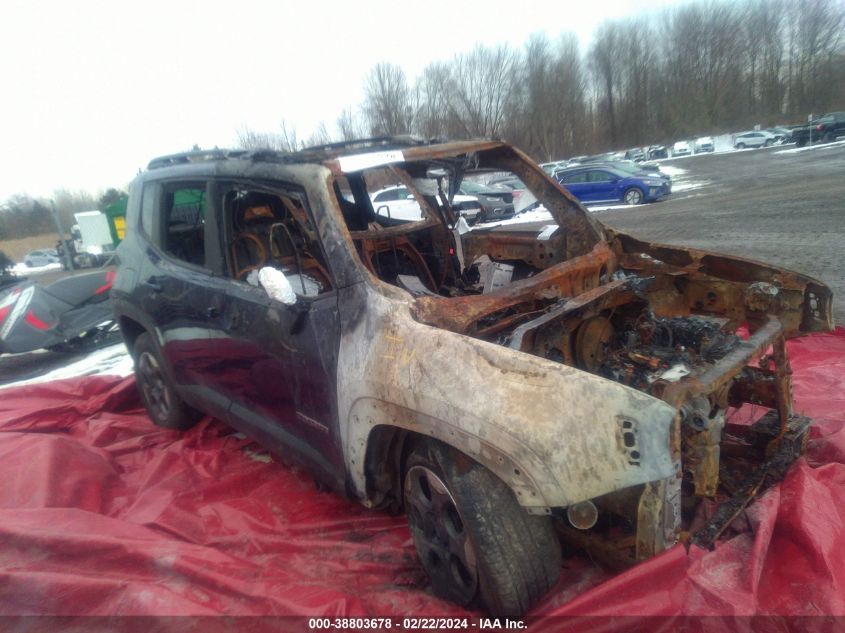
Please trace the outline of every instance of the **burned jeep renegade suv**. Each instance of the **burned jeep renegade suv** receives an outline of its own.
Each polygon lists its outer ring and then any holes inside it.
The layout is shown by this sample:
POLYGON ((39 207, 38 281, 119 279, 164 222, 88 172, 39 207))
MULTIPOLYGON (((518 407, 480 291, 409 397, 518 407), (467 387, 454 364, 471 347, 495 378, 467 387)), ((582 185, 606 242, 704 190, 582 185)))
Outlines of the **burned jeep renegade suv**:
POLYGON ((561 537, 617 565, 633 564, 682 540, 706 547, 722 533, 758 491, 779 477, 802 450, 810 421, 793 412, 785 338, 831 329, 831 292, 822 282, 764 264, 692 249, 647 243, 605 227, 521 152, 499 141, 432 143, 390 138, 318 147, 294 153, 223 151, 187 153, 154 159, 132 187, 113 298, 118 322, 135 361, 138 387, 152 420, 165 427, 187 429, 203 412, 226 421, 290 462, 306 466, 319 481, 372 507, 404 508, 421 561, 438 595, 500 615, 521 615, 553 586, 561 571, 561 537), (481 183, 503 176, 518 177, 526 186, 516 210, 540 221, 468 227, 449 203, 465 179, 481 183), (410 191, 401 219, 373 208, 371 193, 393 185, 410 191), (693 521, 698 503, 707 498, 722 502, 710 519, 693 521), (740 422, 742 411, 766 413, 740 422))

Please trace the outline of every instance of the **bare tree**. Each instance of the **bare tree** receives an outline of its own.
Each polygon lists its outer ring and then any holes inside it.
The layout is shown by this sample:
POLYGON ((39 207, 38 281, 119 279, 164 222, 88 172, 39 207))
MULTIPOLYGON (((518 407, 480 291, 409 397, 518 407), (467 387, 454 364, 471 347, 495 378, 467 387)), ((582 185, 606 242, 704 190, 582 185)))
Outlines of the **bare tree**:
POLYGON ((506 137, 542 160, 549 160, 582 150, 586 139, 585 83, 576 36, 572 34, 564 34, 555 45, 543 34, 533 34, 525 47, 519 74, 515 86, 520 87, 516 93, 518 97, 506 126, 506 137))
POLYGON ((450 113, 459 123, 465 137, 496 137, 500 135, 513 97, 512 91, 517 65, 517 57, 512 49, 506 45, 488 48, 478 45, 471 52, 457 55, 452 62, 448 96, 450 113))
POLYGON ((425 138, 444 137, 452 136, 459 124, 451 115, 449 99, 449 86, 451 78, 451 73, 448 63, 442 62, 435 62, 426 67, 416 83, 414 90, 415 131, 425 138))
POLYGON ((836 85, 836 79, 842 77, 842 55, 843 33, 845 29, 845 4, 840 0, 793 0, 789 17, 790 25, 790 64, 793 70, 790 77, 789 94, 789 108, 792 113, 820 112, 833 105, 834 96, 841 87, 836 85))
POLYGON ((609 139, 611 145, 616 146, 617 140, 616 101, 619 90, 621 51, 621 41, 619 25, 614 22, 605 22, 597 31, 590 53, 590 66, 596 82, 596 90, 606 115, 606 125, 601 127, 606 128, 609 139))
POLYGON ((359 116, 351 107, 346 107, 337 118, 336 124, 341 140, 346 141, 354 140, 366 136, 365 127, 359 116))
POLYGON ((375 136, 405 134, 411 130, 411 123, 412 111, 410 93, 405 75, 401 68, 394 64, 384 62, 376 65, 367 76, 365 83, 365 97, 363 110, 368 122, 371 134, 375 136))
POLYGON ((321 122, 313 133, 302 143, 301 147, 308 147, 324 145, 332 143, 333 140, 324 123, 321 122))

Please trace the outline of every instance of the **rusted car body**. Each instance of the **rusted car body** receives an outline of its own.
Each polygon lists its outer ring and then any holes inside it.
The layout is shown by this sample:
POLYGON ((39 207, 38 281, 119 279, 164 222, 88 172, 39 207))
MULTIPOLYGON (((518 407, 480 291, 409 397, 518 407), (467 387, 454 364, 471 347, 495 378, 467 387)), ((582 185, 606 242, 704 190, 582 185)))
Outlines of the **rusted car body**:
MULTIPOLYGON (((367 310, 361 325, 367 335, 345 339, 341 357, 351 363, 339 375, 342 410, 350 411, 349 446, 360 465, 373 428, 399 426, 444 439, 492 470, 514 490, 520 503, 530 512, 547 512, 591 499, 636 523, 635 539, 617 538, 613 559, 642 559, 675 542, 684 528, 681 515, 684 477, 697 496, 715 496, 720 479, 720 445, 728 441, 734 454, 744 438, 724 433, 726 411, 748 402, 770 408, 777 413, 778 428, 754 454, 762 465, 782 437, 803 432, 805 421, 793 415, 789 366, 783 339, 832 328, 830 291, 820 281, 760 263, 693 249, 646 243, 603 226, 517 150, 498 143, 457 144, 435 147, 406 148, 402 154, 405 163, 472 160, 475 171, 510 171, 542 196, 559 229, 544 241, 537 238, 542 226, 517 224, 473 231, 461 236, 464 263, 486 254, 491 260, 523 263, 535 273, 486 295, 453 290, 453 296, 410 296, 392 291, 381 309, 367 310), (688 374, 672 379, 661 378, 677 348, 686 348, 688 374), (731 335, 744 323, 751 332, 747 342, 731 335), (686 337, 673 346, 672 334, 686 337)), ((352 467, 353 480, 363 497, 377 502, 380 492, 367 483, 367 472, 352 467)), ((353 244, 366 251, 368 242, 387 239, 381 230, 352 233, 353 244)), ((345 175, 340 161, 328 161, 334 176, 345 175)), ((432 241, 447 238, 432 228, 432 241)), ((573 533, 585 545, 591 540, 573 533)))
MULTIPOLYGON (((276 434, 267 424, 250 426, 249 401, 231 400, 206 407, 189 387, 179 392, 193 405, 223 417, 288 456, 293 445, 325 482, 372 507, 403 503, 403 446, 409 437, 434 438, 489 470, 510 489, 525 513, 554 516, 559 533, 619 566, 649 557, 684 538, 707 546, 758 491, 778 476, 801 451, 810 421, 793 413, 786 338, 832 328, 831 292, 821 281, 757 262, 687 248, 647 243, 606 227, 519 150, 497 141, 429 144, 388 139, 308 149, 291 155, 234 153, 219 156, 207 175, 250 183, 295 183, 304 193, 303 209, 287 204, 294 216, 306 213, 308 252, 295 262, 301 280, 306 269, 328 293, 298 299, 306 305, 294 314, 265 301, 268 322, 293 333, 313 330, 328 387, 321 392, 330 403, 321 408, 292 406, 297 427, 276 434), (448 205, 463 178, 501 172, 519 177, 551 220, 466 228, 448 205), (420 221, 384 223, 377 220, 367 192, 389 181, 407 187, 425 213, 420 221), (697 499, 728 498, 713 518, 689 533, 697 499), (725 417, 747 404, 771 410, 753 425, 730 425, 725 417), (748 337, 735 334, 744 325, 748 337)), ((292 257, 274 262, 269 247, 263 257, 237 262, 238 233, 221 239, 211 286, 227 273, 243 285, 242 272, 267 265, 291 268, 292 257)), ((114 298, 128 345, 143 331, 165 332, 140 312, 129 274, 119 273, 114 298)), ((235 316, 249 328, 266 328, 247 310, 235 316)), ((187 178, 192 156, 170 160, 187 178)), ((215 339, 238 338, 223 327, 215 339)), ((157 343, 167 348, 166 331, 157 343)), ((139 264, 134 279, 146 275, 139 264)))

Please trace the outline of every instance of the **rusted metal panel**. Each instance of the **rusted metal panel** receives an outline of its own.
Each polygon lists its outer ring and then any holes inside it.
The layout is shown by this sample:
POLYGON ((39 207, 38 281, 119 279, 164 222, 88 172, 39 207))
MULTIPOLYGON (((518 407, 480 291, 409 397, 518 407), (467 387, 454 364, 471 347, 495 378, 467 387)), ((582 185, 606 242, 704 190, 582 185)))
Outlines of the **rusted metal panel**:
POLYGON ((618 257, 620 266, 646 275, 663 272, 672 269, 675 274, 682 274, 680 285, 688 309, 728 317, 738 324, 746 320, 753 327, 766 322, 768 313, 776 315, 783 325, 786 336, 791 337, 814 331, 827 331, 833 328, 832 293, 822 282, 805 275, 777 268, 755 260, 716 254, 698 249, 648 243, 608 228, 611 246, 618 257))
POLYGON ((664 478, 675 472, 670 449, 670 433, 676 410, 645 394, 579 370, 462 335, 418 323, 411 317, 410 306, 384 301, 371 304, 356 329, 343 339, 339 358, 338 387, 340 406, 348 431, 345 441, 355 488, 365 495, 364 453, 369 432, 378 425, 393 425, 443 439, 495 471, 516 491, 520 504, 541 509, 565 506, 621 488, 664 478), (621 420, 629 420, 636 435, 640 455, 638 463, 633 463, 622 437, 621 420), (508 473, 498 461, 497 454, 508 455, 508 473))

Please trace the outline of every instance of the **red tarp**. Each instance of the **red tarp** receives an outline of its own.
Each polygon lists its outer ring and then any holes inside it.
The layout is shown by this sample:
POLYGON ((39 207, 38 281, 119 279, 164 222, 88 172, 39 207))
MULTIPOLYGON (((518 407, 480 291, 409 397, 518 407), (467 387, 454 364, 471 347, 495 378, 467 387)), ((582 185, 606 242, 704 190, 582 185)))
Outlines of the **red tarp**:
MULTIPOLYGON (((463 610, 434 598, 418 564, 404 517, 391 517, 317 490, 308 475, 269 460, 264 450, 208 419, 186 434, 154 428, 140 406, 132 378, 90 377, 0 391, 0 614, 102 615, 107 614, 357 615, 464 614, 463 610)), ((795 463, 782 484, 768 491, 747 510, 747 530, 710 552, 678 546, 616 577, 581 557, 567 560, 559 586, 531 614, 594 615, 664 615, 845 614, 845 329, 789 342, 794 373, 796 410, 817 420, 806 457, 795 463)))

